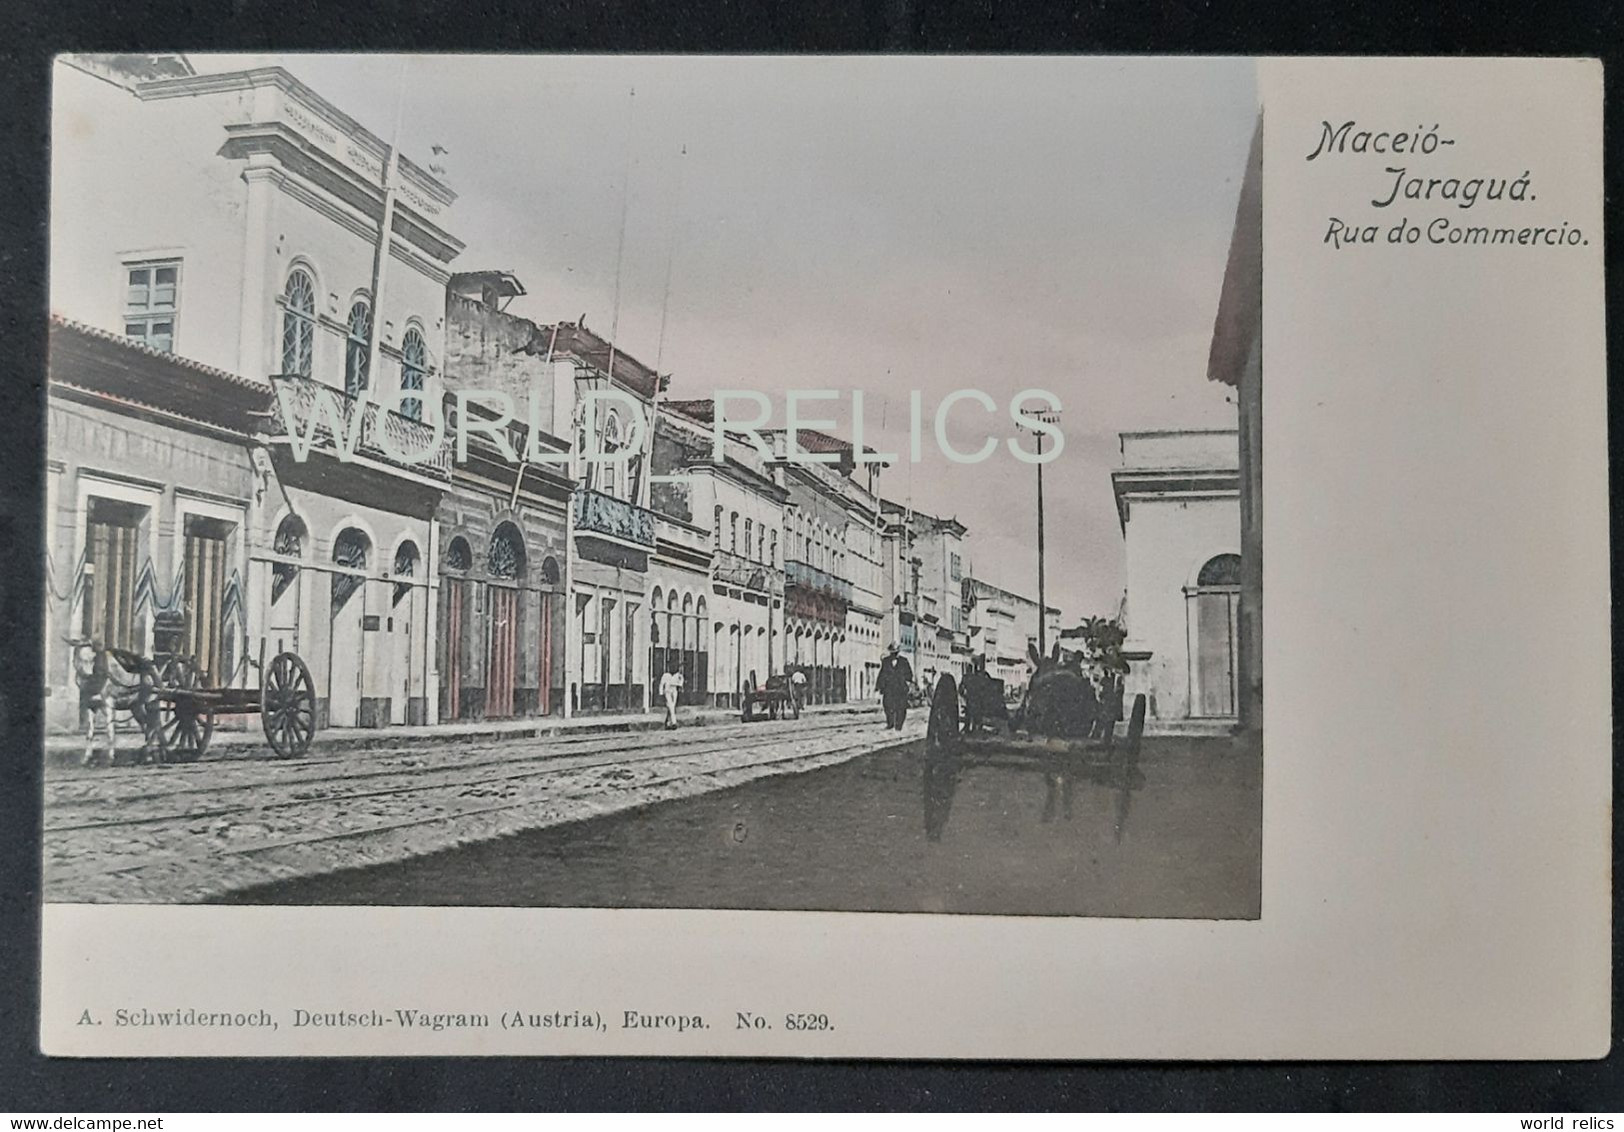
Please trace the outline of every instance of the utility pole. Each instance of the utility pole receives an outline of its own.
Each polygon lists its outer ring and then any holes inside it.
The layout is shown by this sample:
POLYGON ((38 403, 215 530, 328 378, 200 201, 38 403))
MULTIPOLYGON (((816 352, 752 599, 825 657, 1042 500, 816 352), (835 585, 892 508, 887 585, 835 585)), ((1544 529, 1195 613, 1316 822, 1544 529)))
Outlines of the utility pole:
MULTIPOLYGON (((1037 539, 1038 593, 1039 618, 1038 631, 1038 651, 1041 658, 1048 655, 1046 629, 1047 612, 1046 601, 1045 552, 1045 515, 1043 485, 1043 430, 1033 429, 1037 442, 1037 539)), ((1038 414, 1036 419, 1049 424, 1058 424, 1059 415, 1057 411, 1038 414)))
MULTIPOLYGON (((380 347, 383 324, 383 296, 392 239, 392 229, 396 203, 404 105, 408 61, 403 57, 401 65, 394 131, 387 160, 382 173, 382 213, 378 240, 375 247, 371 284, 371 303, 372 323, 368 346, 368 361, 364 388, 358 391, 360 401, 371 401, 379 378, 380 347)), ((426 404, 428 391, 424 390, 422 403, 426 404)))

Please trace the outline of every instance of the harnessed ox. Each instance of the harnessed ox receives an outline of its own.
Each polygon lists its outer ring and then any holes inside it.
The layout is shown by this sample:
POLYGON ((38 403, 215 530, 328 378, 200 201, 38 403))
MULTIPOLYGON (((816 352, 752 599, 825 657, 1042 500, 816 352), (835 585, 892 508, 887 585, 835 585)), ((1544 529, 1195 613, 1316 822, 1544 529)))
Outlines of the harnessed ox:
POLYGON ((158 701, 154 691, 156 681, 151 662, 129 651, 86 640, 71 640, 74 672, 79 692, 81 719, 87 720, 86 741, 83 765, 90 766, 95 760, 97 725, 104 726, 107 739, 107 765, 114 765, 117 756, 115 712, 127 712, 140 728, 143 736, 142 757, 145 762, 153 750, 155 734, 160 723, 158 701))

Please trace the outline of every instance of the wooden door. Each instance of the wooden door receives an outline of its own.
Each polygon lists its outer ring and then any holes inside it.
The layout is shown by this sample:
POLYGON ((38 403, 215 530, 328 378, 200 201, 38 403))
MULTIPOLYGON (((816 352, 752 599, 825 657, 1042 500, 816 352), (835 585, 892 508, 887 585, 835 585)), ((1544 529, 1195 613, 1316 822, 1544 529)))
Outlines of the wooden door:
POLYGON ((1237 594, 1225 592, 1200 592, 1195 597, 1197 655, 1195 659, 1197 687, 1193 714, 1205 717, 1232 717, 1236 711, 1236 668, 1235 659, 1237 594))
POLYGON ((553 612, 557 598, 555 594, 541 594, 538 660, 538 710, 541 715, 550 715, 553 707, 551 697, 554 668, 553 659, 554 645, 553 612))
POLYGON ((465 600, 465 580, 447 577, 442 580, 446 614, 443 623, 445 628, 444 647, 445 683, 441 717, 453 720, 461 718, 462 657, 463 615, 465 600))
POLYGON ((185 536, 184 559, 184 606, 187 633, 186 650, 194 659, 205 684, 221 685, 229 682, 232 674, 222 670, 222 625, 226 564, 225 558, 226 540, 213 526, 200 524, 194 527, 189 524, 185 536))
POLYGON ((516 676, 518 611, 518 592, 514 589, 492 586, 488 588, 489 602, 489 650, 487 670, 486 716, 490 718, 512 717, 516 676))
POLYGON ((138 526, 130 522, 91 520, 88 531, 88 559, 93 571, 86 617, 88 636, 108 646, 136 650, 134 615, 138 526))
POLYGON ((366 665, 366 648, 364 622, 366 580, 358 575, 336 572, 329 574, 331 585, 331 614, 328 725, 335 727, 359 727, 363 682, 366 665))

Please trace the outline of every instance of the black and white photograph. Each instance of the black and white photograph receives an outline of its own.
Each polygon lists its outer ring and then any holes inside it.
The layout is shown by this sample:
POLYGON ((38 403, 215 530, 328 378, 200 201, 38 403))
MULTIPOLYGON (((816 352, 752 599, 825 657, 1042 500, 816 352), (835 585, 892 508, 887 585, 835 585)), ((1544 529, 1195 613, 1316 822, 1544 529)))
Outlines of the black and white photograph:
POLYGON ((1262 123, 1255 64, 1248 60, 152 54, 61 54, 53 65, 44 609, 44 898, 51 903, 757 910, 1240 921, 1264 918, 1262 123))

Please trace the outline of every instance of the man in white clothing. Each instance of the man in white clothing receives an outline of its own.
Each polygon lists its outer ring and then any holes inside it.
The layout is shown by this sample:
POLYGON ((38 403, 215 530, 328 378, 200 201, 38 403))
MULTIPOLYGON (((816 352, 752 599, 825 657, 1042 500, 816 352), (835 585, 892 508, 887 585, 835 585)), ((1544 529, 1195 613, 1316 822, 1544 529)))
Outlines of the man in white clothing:
POLYGON ((668 672, 660 678, 659 690, 666 708, 665 729, 675 729, 677 725, 677 703, 685 681, 679 671, 677 663, 673 661, 668 672))

